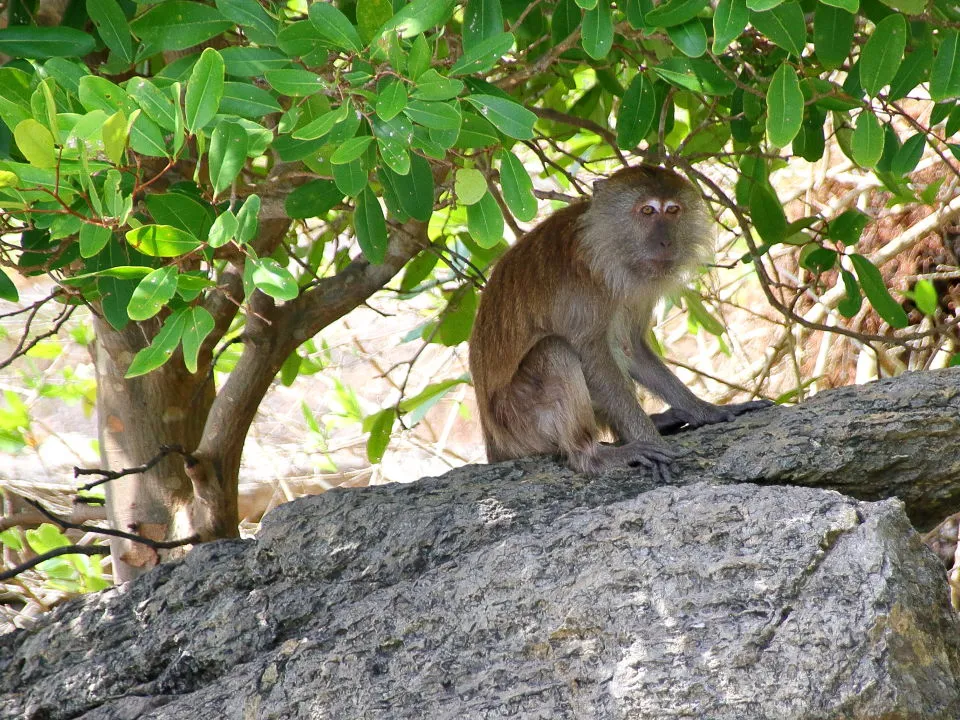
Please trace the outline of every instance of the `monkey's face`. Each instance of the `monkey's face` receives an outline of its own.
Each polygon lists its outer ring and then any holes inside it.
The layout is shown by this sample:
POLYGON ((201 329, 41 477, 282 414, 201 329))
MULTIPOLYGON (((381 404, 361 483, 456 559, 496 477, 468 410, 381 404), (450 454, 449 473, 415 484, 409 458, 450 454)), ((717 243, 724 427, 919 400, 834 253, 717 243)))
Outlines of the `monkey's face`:
POLYGON ((707 259, 712 248, 712 238, 707 214, 699 193, 693 186, 674 172, 660 168, 641 166, 620 171, 607 180, 596 183, 588 221, 594 253, 602 248, 602 254, 617 261, 638 280, 679 278, 707 259))

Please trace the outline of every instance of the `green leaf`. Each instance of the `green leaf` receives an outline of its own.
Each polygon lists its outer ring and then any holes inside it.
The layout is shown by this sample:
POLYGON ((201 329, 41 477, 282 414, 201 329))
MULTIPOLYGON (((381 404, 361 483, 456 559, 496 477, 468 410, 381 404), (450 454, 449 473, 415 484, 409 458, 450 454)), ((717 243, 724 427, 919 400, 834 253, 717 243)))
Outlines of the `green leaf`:
POLYGON ((80 253, 82 258, 89 258, 95 256, 106 246, 112 235, 110 228, 88 223, 84 223, 79 233, 80 253))
POLYGON ((414 129, 409 120, 403 115, 399 115, 387 122, 374 117, 373 130, 376 136, 380 155, 386 165, 398 175, 405 175, 409 172, 411 165, 410 155, 408 151, 414 136, 414 129))
POLYGON ((337 148, 330 157, 331 164, 336 165, 349 163, 362 156, 369 146, 374 140, 373 136, 365 135, 352 138, 348 140, 337 148))
POLYGON ((290 58, 276 50, 265 48, 243 47, 227 47, 220 51, 222 57, 224 61, 227 74, 238 77, 251 77, 262 76, 266 71, 286 68, 290 66, 290 58))
POLYGON ((413 0, 398 12, 377 31, 378 36, 393 30, 403 38, 408 38, 419 34, 430 28, 444 24, 452 15, 456 4, 455 0, 413 0))
POLYGON ((346 195, 353 197, 357 196, 367 187, 368 181, 368 172, 364 167, 361 159, 358 158, 349 163, 336 165, 332 165, 332 173, 337 187, 346 195))
POLYGON ((786 147, 799 133, 803 119, 804 101, 796 71, 791 65, 785 63, 780 65, 774 74, 766 96, 768 113, 766 123, 766 131, 769 141, 778 148, 786 147))
POLYGON ((0 67, 0 119, 12 130, 20 122, 33 116, 30 101, 33 90, 31 83, 31 75, 17 68, 11 67, 0 67))
POLYGON ((145 267, 129 267, 134 262, 146 262, 144 258, 111 234, 104 249, 89 261, 88 267, 100 272, 104 277, 97 278, 97 290, 101 298, 100 304, 104 317, 115 330, 123 330, 130 322, 126 310, 127 304, 140 278, 150 272, 151 268, 145 267), (124 269, 130 271, 129 280, 120 272, 124 269), (131 273, 136 270, 141 274, 135 276, 131 273))
POLYGON ((841 269, 840 271, 845 290, 845 298, 837 304, 837 309, 844 317, 851 318, 857 315, 862 306, 862 297, 859 284, 855 276, 847 270, 841 269))
POLYGON ((382 88, 378 94, 375 106, 376 113, 382 120, 390 120, 399 114, 406 105, 408 100, 406 88, 403 82, 395 78, 391 78, 382 88))
POLYGON ((162 131, 152 120, 142 114, 135 118, 131 131, 129 141, 131 147, 136 153, 153 157, 169 157, 170 154, 167 149, 162 131))
POLYGON ((747 0, 747 8, 752 11, 764 11, 772 9, 781 4, 785 0, 747 0))
POLYGON ((423 73, 429 68, 433 55, 433 50, 423 35, 418 35, 412 44, 407 59, 407 77, 413 80, 418 80, 423 73))
POLYGON ((503 239, 504 221, 501 209, 491 194, 487 191, 478 203, 467 206, 467 221, 468 229, 473 239, 480 247, 485 249, 494 247, 503 239))
POLYGON ((600 0, 595 7, 585 12, 581 31, 581 44, 588 55, 595 60, 600 60, 607 56, 612 46, 614 33, 611 8, 608 0, 600 0))
POLYGON ((236 237, 240 243, 247 243, 253 240, 257 236, 259 228, 259 222, 258 217, 261 207, 261 202, 258 195, 254 194, 247 197, 237 214, 238 226, 236 237))
POLYGON ((552 16, 551 29, 551 39, 554 46, 556 46, 571 35, 581 24, 582 12, 574 0, 561 0, 556 5, 552 16))
POLYGON ((617 118, 617 144, 621 149, 628 150, 635 148, 651 130, 655 121, 659 114, 659 106, 653 84, 643 72, 635 75, 623 96, 617 118))
POLYGON ((713 19, 714 37, 712 48, 714 54, 721 54, 744 30, 749 19, 749 14, 745 0, 719 0, 713 19))
POLYGON ((185 0, 166 0, 155 5, 130 23, 130 29, 150 47, 165 51, 188 49, 230 29, 232 25, 216 8, 196 2, 185 0))
POLYGON ((708 4, 708 0, 667 0, 669 1, 660 5, 645 14, 645 21, 649 26, 665 28, 685 23, 696 17, 708 4))
POLYGON ((881 88, 891 83, 897 72, 902 61, 907 39, 907 26, 903 15, 894 13, 880 21, 861 52, 859 64, 860 83, 870 96, 876 96, 881 88))
POLYGON ((771 245, 781 242, 786 238, 788 225, 782 204, 771 187, 765 184, 758 183, 754 185, 750 193, 750 214, 752 223, 763 241, 771 245))
POLYGON ((854 14, 859 10, 859 0, 820 0, 825 5, 831 6, 842 9, 849 13, 854 14))
POLYGON ((370 463, 375 464, 379 463, 382 459, 389 442, 396 416, 396 408, 387 408, 365 419, 365 425, 369 425, 370 433, 366 447, 367 456, 370 463))
POLYGON ((231 210, 227 209, 217 217, 211 226, 207 236, 209 246, 213 248, 219 248, 231 241, 237 234, 239 227, 239 222, 236 216, 231 210))
POLYGON ((419 100, 432 101, 450 100, 458 96, 464 90, 464 84, 461 80, 447 78, 439 74, 436 70, 431 68, 422 73, 414 86, 412 97, 419 100))
POLYGON ((595 8, 599 0, 576 0, 576 5, 585 10, 590 10, 595 8))
POLYGON ((487 183, 483 173, 476 169, 467 168, 457 170, 455 181, 455 192, 458 204, 463 205, 472 205, 479 201, 488 191, 487 183))
POLYGON ((507 136, 520 140, 533 139, 533 126, 537 118, 534 113, 513 101, 496 96, 484 94, 469 95, 465 99, 479 110, 480 114, 507 136))
POLYGON ((890 85, 888 96, 888 101, 895 101, 906 97, 914 88, 927 79, 930 73, 933 61, 933 50, 931 45, 925 43, 907 55, 890 85))
POLYGON ((904 328, 909 324, 909 320, 904 310, 892 297, 886 287, 879 269, 864 256, 854 253, 849 256, 863 291, 878 314, 894 328, 904 328))
POLYGON ((365 187, 357 199, 354 215, 354 226, 358 243, 365 257, 374 265, 382 264, 385 258, 388 244, 387 230, 381 206, 376 196, 369 187, 365 187))
POLYGON ((17 287, 2 268, 0 268, 0 299, 10 302, 15 303, 19 301, 19 293, 17 287))
POLYGON ((325 88, 321 77, 315 73, 301 69, 266 70, 264 74, 266 80, 279 93, 292 97, 309 96, 325 88))
POLYGON ((175 227, 167 225, 144 225, 127 232, 125 236, 129 244, 145 255, 153 257, 175 257, 186 254, 200 247, 201 243, 192 235, 175 227))
POLYGON ((724 325, 708 311, 699 295, 691 290, 683 290, 681 294, 684 300, 690 315, 695 322, 708 332, 718 337, 722 336, 725 330, 724 325))
POLYGON ((675 56, 664 60, 652 67, 655 73, 675 86, 691 90, 695 92, 710 95, 724 96, 732 93, 736 87, 735 83, 710 61, 705 59, 679 57, 675 56))
POLYGON ((937 292, 934 285, 930 280, 924 279, 919 279, 913 289, 913 298, 918 308, 925 314, 929 316, 934 316, 939 305, 937 292))
POLYGON ((172 226, 196 237, 204 237, 207 233, 213 220, 212 214, 209 206, 198 201, 195 197, 182 192, 171 191, 166 193, 153 193, 146 196, 145 203, 156 224, 172 226))
POLYGON ((465 8, 462 34, 464 49, 468 52, 485 40, 496 36, 503 32, 504 24, 500 0, 468 0, 465 8))
POLYGON ((881 0, 884 4, 893 9, 899 11, 909 14, 918 15, 923 13, 927 4, 926 0, 881 0))
POLYGON ((870 110, 863 110, 857 118, 857 124, 851 139, 851 150, 854 160, 863 167, 874 168, 882 156, 884 144, 884 132, 879 120, 870 110))
POLYGON ((288 194, 285 201, 285 210, 288 216, 295 219, 302 219, 322 216, 343 200, 345 194, 337 188, 336 183, 330 180, 318 179, 309 182, 295 189, 288 194))
POLYGON ((216 127, 211 136, 209 155, 209 173, 210 181, 214 189, 214 198, 225 189, 230 186, 245 164, 248 147, 248 137, 246 132, 239 124, 232 122, 221 122, 216 127))
POLYGON ((248 38, 259 45, 272 45, 276 43, 277 37, 277 21, 272 18, 256 0, 216 0, 216 7, 224 17, 242 27, 248 38))
POLYGON ((252 119, 261 119, 265 116, 277 112, 281 112, 283 108, 269 92, 250 83, 225 82, 223 96, 221 100, 219 112, 223 114, 231 114, 252 119))
POLYGON ((448 304, 444 310, 437 327, 436 340, 446 346, 451 347, 466 341, 471 333, 476 313, 477 303, 477 295, 473 285, 467 285, 451 294, 448 304))
POLYGON ((199 351, 205 338, 212 332, 215 326, 215 322, 211 314, 204 307, 196 306, 188 309, 184 315, 182 338, 182 345, 185 368, 192 374, 197 373, 199 351))
POLYGON ((129 24, 125 15, 116 0, 86 0, 86 6, 87 12, 105 45, 120 59, 125 67, 133 63, 134 56, 129 24))
POLYGON ((414 396, 405 398, 399 404, 400 411, 411 416, 407 419, 408 425, 415 425, 420 422, 429 410, 433 407, 455 387, 468 382, 465 376, 458 377, 427 385, 421 392, 414 396))
POLYGON ((127 313, 130 319, 136 321, 146 320, 156 315, 176 293, 178 271, 175 265, 154 270, 142 279, 133 293, 127 306, 127 313))
POLYGON ((393 5, 391 0, 358 0, 356 7, 357 24, 360 36, 364 42, 368 42, 376 36, 377 30, 393 16, 393 5))
POLYGON ((0 52, 12 57, 20 57, 37 59, 55 57, 83 57, 95 49, 96 43, 93 37, 77 29, 66 27, 13 26, 0 29, 0 52))
POLYGON ((917 133, 906 140, 903 144, 897 151, 892 163, 890 170, 895 176, 905 176, 914 170, 922 157, 925 147, 926 139, 925 135, 921 133, 917 133))
POLYGON ((814 18, 814 44, 817 57, 826 70, 832 70, 841 67, 850 54, 854 35, 855 21, 854 15, 844 10, 821 3, 816 6, 814 18))
POLYGON ((675 46, 685 55, 689 57, 701 57, 707 50, 707 35, 703 23, 695 19, 684 24, 667 28, 667 34, 675 46))
POLYGON ((847 210, 829 222, 827 230, 827 237, 832 240, 838 241, 848 246, 855 244, 860 238, 869 218, 859 210, 847 210))
POLYGON ((506 53, 513 47, 515 40, 512 33, 503 32, 483 40, 469 50, 454 63, 449 72, 450 76, 464 75, 478 73, 483 73, 493 68, 506 53))
MULTIPOLYGON (((933 63, 930 82, 930 98, 937 101, 960 97, 960 32, 953 29, 942 29, 942 41, 933 63)), ((2 50, 2 43, 0 43, 0 50, 2 50)))
POLYGON ((398 199, 404 211, 414 218, 423 222, 429 221, 433 213, 434 191, 434 184, 433 175, 428 161, 420 155, 413 155, 411 159, 411 171, 406 175, 399 175, 388 169, 384 170, 396 192, 398 199))
POLYGON ((299 289, 296 280, 290 271, 283 267, 273 258, 266 258, 260 259, 248 258, 247 262, 252 263, 254 268, 251 277, 254 286, 262 292, 276 299, 287 301, 295 299, 299 293, 299 289))
POLYGON ((324 40, 338 50, 358 52, 363 48, 363 43, 356 29, 342 12, 331 3, 321 2, 313 2, 309 8, 309 16, 311 21, 324 40))
POLYGON ((309 140, 320 138, 326 135, 338 124, 346 120, 352 109, 351 103, 347 100, 339 108, 332 110, 317 117, 300 128, 294 131, 293 136, 296 139, 309 140))
POLYGON ((418 100, 411 100, 402 112, 414 122, 428 128, 440 130, 458 130, 462 121, 462 117, 458 107, 446 102, 430 102, 418 100))
POLYGON ((500 179, 504 199, 509 209, 518 220, 528 222, 536 216, 539 207, 533 192, 533 183, 528 172, 519 158, 511 152, 500 150, 496 156, 500 164, 500 179))
POLYGON ((121 109, 106 119, 102 127, 102 138, 104 146, 104 151, 108 159, 115 165, 119 165, 124 158, 127 138, 127 119, 121 109))
POLYGON ((184 328, 185 310, 180 310, 167 317, 162 327, 149 346, 139 351, 136 355, 124 376, 127 379, 143 375, 165 364, 172 356, 180 342, 184 328))
POLYGON ((839 256, 836 250, 829 248, 821 247, 812 243, 804 246, 801 251, 799 258, 800 266, 816 274, 820 274, 828 271, 834 268, 839 256))
POLYGON ((29 163, 39 168, 54 168, 57 163, 56 151, 52 134, 46 127, 36 120, 30 118, 19 123, 14 130, 14 138, 20 151, 29 163))
MULTIPOLYGON (((195 134, 212 120, 218 111, 224 90, 224 61, 214 48, 206 48, 194 67, 186 86, 184 105, 186 126, 191 134, 195 134)), ((180 0, 173 0, 174 4, 180 0)))
POLYGON ((771 10, 763 12, 750 12, 750 22, 760 32, 776 44, 795 56, 800 57, 806 43, 806 25, 803 12, 798 2, 787 2, 771 10))
POLYGON ((172 131, 176 129, 176 110, 169 96, 156 87, 149 79, 137 77, 131 79, 127 84, 127 90, 146 115, 165 130, 172 131))
POLYGON ((482 149, 499 144, 500 140, 499 134, 491 123, 474 112, 464 112, 464 121, 454 147, 461 149, 482 149))

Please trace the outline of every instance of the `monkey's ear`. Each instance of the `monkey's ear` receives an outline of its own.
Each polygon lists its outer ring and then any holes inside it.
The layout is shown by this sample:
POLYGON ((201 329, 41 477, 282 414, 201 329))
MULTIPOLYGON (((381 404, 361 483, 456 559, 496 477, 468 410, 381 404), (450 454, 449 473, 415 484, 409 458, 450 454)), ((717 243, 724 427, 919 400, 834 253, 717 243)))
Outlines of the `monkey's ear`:
POLYGON ((593 194, 595 195, 599 194, 608 183, 609 180, 602 179, 596 180, 593 184, 593 194))

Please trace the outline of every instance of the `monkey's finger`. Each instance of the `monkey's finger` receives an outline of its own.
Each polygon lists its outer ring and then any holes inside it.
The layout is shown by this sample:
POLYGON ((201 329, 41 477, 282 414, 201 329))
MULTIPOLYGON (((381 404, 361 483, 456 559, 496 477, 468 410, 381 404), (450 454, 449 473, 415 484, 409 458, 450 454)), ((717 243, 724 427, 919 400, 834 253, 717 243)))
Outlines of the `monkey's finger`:
POLYGON ((725 409, 735 416, 738 416, 750 412, 767 408, 776 404, 773 401, 763 399, 734 404, 725 406, 725 409))

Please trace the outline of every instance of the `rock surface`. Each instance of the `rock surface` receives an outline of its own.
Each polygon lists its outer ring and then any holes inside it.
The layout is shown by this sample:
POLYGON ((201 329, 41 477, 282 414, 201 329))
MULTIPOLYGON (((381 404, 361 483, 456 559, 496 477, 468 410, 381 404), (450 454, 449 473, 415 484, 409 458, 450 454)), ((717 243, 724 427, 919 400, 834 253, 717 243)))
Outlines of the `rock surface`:
POLYGON ((899 501, 859 502, 826 489, 704 483, 654 488, 640 472, 590 479, 578 477, 543 459, 461 469, 414 485, 335 491, 283 505, 268 515, 256 541, 223 541, 196 548, 184 561, 163 566, 125 587, 76 600, 44 618, 36 628, 0 637, 0 719, 198 719, 509 718, 960 718, 960 625, 949 607, 943 569, 910 527, 899 501))

